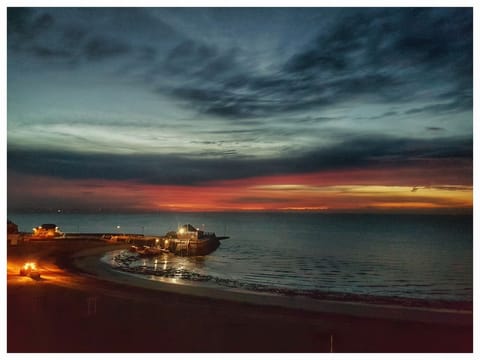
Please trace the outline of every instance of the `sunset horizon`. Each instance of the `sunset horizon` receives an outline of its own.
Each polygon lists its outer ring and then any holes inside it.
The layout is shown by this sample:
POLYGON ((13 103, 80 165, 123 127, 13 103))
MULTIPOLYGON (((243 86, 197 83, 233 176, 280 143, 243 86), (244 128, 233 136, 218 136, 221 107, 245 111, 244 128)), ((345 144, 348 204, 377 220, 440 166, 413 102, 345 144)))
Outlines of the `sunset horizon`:
POLYGON ((462 9, 317 8, 313 9, 182 9, 8 8, 8 131, 7 156, 8 210, 59 209, 138 211, 279 211, 286 210, 349 211, 464 211, 473 207, 472 38, 471 11, 462 9), (271 22, 261 21, 268 12, 271 22))

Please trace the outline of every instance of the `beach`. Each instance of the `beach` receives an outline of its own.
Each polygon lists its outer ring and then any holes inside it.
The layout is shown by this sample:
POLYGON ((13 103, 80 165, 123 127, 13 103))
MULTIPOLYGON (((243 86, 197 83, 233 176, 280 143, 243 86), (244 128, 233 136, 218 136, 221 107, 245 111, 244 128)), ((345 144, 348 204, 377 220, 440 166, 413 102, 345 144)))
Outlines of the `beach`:
POLYGON ((473 352, 473 319, 472 310, 410 307, 335 301, 322 301, 297 297, 262 295, 245 292, 228 292, 220 290, 154 282, 119 273, 100 261, 100 257, 108 250, 118 249, 123 246, 107 246, 99 242, 74 241, 66 243, 52 243, 31 244, 8 248, 7 309, 7 352, 286 352, 473 352), (42 272, 42 281, 17 276, 19 266, 27 257, 36 259, 42 272))

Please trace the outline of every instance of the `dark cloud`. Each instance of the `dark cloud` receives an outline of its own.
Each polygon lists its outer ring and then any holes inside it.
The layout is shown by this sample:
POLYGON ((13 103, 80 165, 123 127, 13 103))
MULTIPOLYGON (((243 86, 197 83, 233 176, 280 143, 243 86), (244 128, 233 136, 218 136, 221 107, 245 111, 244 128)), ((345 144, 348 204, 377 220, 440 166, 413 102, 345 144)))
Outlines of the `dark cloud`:
POLYGON ((468 95, 464 95, 460 93, 454 101, 432 104, 421 107, 413 108, 406 111, 405 112, 406 115, 418 114, 423 113, 444 114, 448 114, 461 112, 466 111, 471 111, 473 107, 473 100, 472 96, 468 95))
MULTIPOLYGON (((91 61, 122 59, 127 62, 120 68, 123 76, 141 73, 146 86, 163 95, 167 95, 199 113, 229 119, 244 119, 319 109, 353 100, 383 103, 403 103, 413 100, 430 104, 405 111, 408 115, 426 112, 437 114, 472 109, 473 39, 473 23, 472 8, 412 8, 344 9, 339 12, 317 9, 320 15, 328 16, 328 21, 319 23, 316 35, 287 58, 275 58, 268 71, 259 71, 251 64, 256 59, 246 59, 249 49, 221 46, 214 40, 198 40, 185 36, 168 24, 168 11, 135 8, 129 9, 104 8, 66 9, 50 9, 8 8, 8 47, 44 60, 79 64, 91 61), (441 86, 448 88, 449 98, 434 91, 441 86), (88 22, 78 21, 78 18, 88 18, 88 22)), ((249 9, 241 13, 255 15, 265 10, 249 9)), ((234 12, 226 11, 214 14, 235 18, 234 12)), ((278 15, 281 11, 271 12, 278 15)))
POLYGON ((156 50, 151 47, 152 41, 162 37, 162 42, 169 42, 164 39, 176 39, 176 31, 160 19, 152 16, 147 9, 135 8, 128 9, 119 8, 9 8, 7 12, 8 20, 8 49, 32 57, 34 61, 39 60, 49 61, 43 64, 47 66, 55 59, 55 66, 62 62, 68 65, 78 65, 92 61, 121 58, 127 60, 133 55, 144 62, 145 60, 154 61, 154 54, 156 50))
POLYGON ((386 112, 379 116, 384 117, 393 116, 398 114, 398 112, 396 111, 390 111, 386 112))
POLYGON ((69 51, 61 49, 56 48, 52 48, 41 46, 35 46, 31 48, 32 53, 36 56, 42 58, 47 58, 45 59, 52 58, 56 59, 61 58, 70 58, 73 56, 72 55, 69 51))
POLYGON ((221 53, 218 49, 194 42, 182 43, 169 54, 166 61, 169 68, 176 70, 176 76, 190 79, 180 86, 169 89, 163 88, 163 92, 187 102, 188 106, 194 106, 199 112, 226 118, 241 118, 260 117, 318 108, 355 99, 362 99, 375 102, 403 103, 412 100, 439 103, 420 109, 410 109, 408 114, 424 111, 439 113, 468 110, 472 108, 471 94, 472 58, 472 12, 468 9, 364 9, 360 10, 348 9, 345 15, 335 19, 330 27, 322 29, 317 37, 301 51, 285 60, 276 72, 263 75, 238 66, 237 52, 221 53), (451 102, 444 104, 443 95, 430 90, 440 84, 451 88, 451 102), (199 71, 199 66, 212 70, 204 72, 199 71), (214 59, 222 59, 220 65, 215 65, 214 59))
POLYGON ((8 169, 18 172, 59 177, 71 179, 92 179, 133 180, 146 183, 159 184, 196 184, 209 181, 234 179, 268 175, 304 173, 328 170, 381 165, 394 167, 403 164, 442 159, 456 159, 469 162, 472 158, 472 139, 450 139, 418 140, 372 136, 352 139, 330 147, 322 148, 301 154, 293 154, 284 158, 268 159, 246 159, 233 156, 214 159, 201 156, 195 158, 175 155, 131 155, 85 154, 48 151, 31 151, 12 148, 8 150, 8 169))
POLYGON ((379 115, 371 116, 359 116, 354 119, 361 120, 378 120, 385 119, 389 117, 394 116, 399 114, 398 111, 388 111, 379 115))
POLYGON ((52 27, 54 20, 52 16, 48 14, 43 14, 37 15, 35 10, 28 8, 10 7, 7 12, 8 30, 8 35, 18 40, 18 39, 26 41, 32 39, 37 36, 39 36, 46 30, 52 27))
POLYGON ((210 63, 218 57, 218 50, 214 47, 205 45, 201 43, 197 43, 191 40, 187 40, 182 42, 173 48, 167 55, 165 60, 165 64, 168 70, 175 72, 179 71, 184 72, 196 72, 205 65, 210 63))
POLYGON ((7 12, 7 17, 8 27, 7 29, 9 34, 21 34, 26 33, 29 29, 29 19, 32 13, 32 9, 27 8, 10 7, 7 12))
POLYGON ((366 44, 362 41, 368 36, 370 23, 375 19, 362 13, 355 13, 357 14, 347 16, 343 19, 339 18, 335 21, 334 25, 326 31, 322 31, 305 50, 291 57, 285 64, 285 70, 289 73, 305 76, 312 76, 316 77, 328 74, 330 75, 342 73, 350 68, 354 59, 351 59, 352 54, 363 49, 366 44))
POLYGON ((120 41, 113 39, 109 39, 102 37, 97 37, 92 39, 87 42, 84 49, 87 59, 92 60, 102 60, 108 58, 120 56, 129 53, 130 47, 120 41))

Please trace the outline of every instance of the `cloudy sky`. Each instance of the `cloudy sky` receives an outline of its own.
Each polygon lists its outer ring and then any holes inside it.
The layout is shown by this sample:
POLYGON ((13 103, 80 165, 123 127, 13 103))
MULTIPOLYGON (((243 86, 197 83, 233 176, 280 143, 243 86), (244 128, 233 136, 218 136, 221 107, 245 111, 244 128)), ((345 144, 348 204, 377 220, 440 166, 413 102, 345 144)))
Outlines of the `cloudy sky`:
POLYGON ((181 211, 246 210, 397 211, 469 211, 472 206, 472 89, 472 10, 468 8, 385 8, 223 9, 201 8, 8 8, 7 108, 8 211, 39 209, 138 211, 165 210, 181 211))

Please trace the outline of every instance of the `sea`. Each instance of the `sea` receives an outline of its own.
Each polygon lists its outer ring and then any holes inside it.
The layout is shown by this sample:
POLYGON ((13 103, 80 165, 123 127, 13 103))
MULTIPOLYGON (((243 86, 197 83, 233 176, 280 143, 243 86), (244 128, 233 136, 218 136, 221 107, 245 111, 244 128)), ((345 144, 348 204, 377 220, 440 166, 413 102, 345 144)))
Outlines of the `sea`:
POLYGON ((241 290, 285 296, 298 295, 316 298, 353 299, 357 298, 471 302, 473 297, 473 217, 468 215, 356 214, 339 214, 292 212, 204 213, 78 214, 58 212, 54 213, 9 213, 8 218, 18 224, 20 231, 28 231, 43 223, 55 223, 63 232, 104 233, 133 233, 149 235, 162 235, 187 223, 222 236, 228 236, 216 251, 206 256, 196 257, 182 257, 166 255, 148 259, 136 257, 126 251, 107 252, 102 259, 118 270, 155 281, 167 281, 171 283, 172 279, 195 286, 211 286, 234 290, 241 290))

